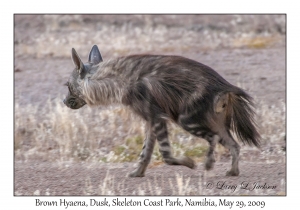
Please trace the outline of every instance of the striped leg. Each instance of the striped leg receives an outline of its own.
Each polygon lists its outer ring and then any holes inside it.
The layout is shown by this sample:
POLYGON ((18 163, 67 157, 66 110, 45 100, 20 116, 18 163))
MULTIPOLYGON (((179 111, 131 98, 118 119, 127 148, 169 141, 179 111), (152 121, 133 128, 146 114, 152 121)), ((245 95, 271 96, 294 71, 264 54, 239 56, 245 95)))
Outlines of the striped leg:
POLYGON ((239 174, 239 166, 238 168, 239 157, 240 147, 237 142, 233 139, 229 131, 228 130, 228 134, 220 140, 220 144, 221 144, 226 148, 230 150, 232 158, 232 168, 228 171, 226 173, 227 176, 238 176, 239 174))
POLYGON ((156 119, 154 123, 153 130, 156 135, 157 140, 159 145, 159 150, 162 155, 163 159, 167 164, 172 165, 182 165, 186 166, 190 168, 194 168, 195 165, 193 160, 187 157, 177 158, 173 157, 172 155, 170 143, 168 138, 168 134, 166 122, 162 119, 156 119))
POLYGON ((203 116, 199 116, 199 111, 198 111, 187 114, 188 113, 186 113, 179 116, 178 123, 187 131, 195 136, 202 138, 203 138, 208 141, 210 145, 209 150, 207 154, 207 159, 205 165, 205 169, 208 170, 212 169, 215 161, 214 154, 215 147, 218 142, 219 142, 220 138, 221 137, 214 132, 209 129, 207 125, 201 123, 199 120, 203 116))
POLYGON ((146 136, 144 142, 143 148, 141 153, 140 156, 138 166, 133 172, 131 172, 129 176, 132 177, 144 177, 144 174, 149 163, 151 159, 151 157, 155 143, 156 138, 154 134, 150 125, 148 125, 147 128, 146 136))
POLYGON ((214 135, 212 136, 208 136, 204 139, 208 140, 208 141, 210 145, 209 150, 207 154, 207 159, 205 165, 205 169, 208 170, 212 169, 214 165, 215 161, 214 154, 214 150, 217 143, 219 142, 220 138, 218 135, 214 135))

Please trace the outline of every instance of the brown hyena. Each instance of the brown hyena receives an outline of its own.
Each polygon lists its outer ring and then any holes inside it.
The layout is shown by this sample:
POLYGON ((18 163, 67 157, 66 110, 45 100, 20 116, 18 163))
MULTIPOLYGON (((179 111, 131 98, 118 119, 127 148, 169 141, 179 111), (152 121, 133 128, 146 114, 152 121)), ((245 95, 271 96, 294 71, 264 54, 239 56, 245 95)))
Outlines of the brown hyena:
POLYGON ((215 161, 214 154, 215 145, 219 143, 229 150, 232 156, 232 167, 225 175, 234 176, 239 175, 238 163, 240 147, 232 136, 230 130, 232 130, 243 143, 258 146, 260 137, 256 129, 253 117, 254 115, 252 99, 248 94, 241 89, 229 83, 210 67, 190 59, 178 56, 152 55, 132 55, 103 62, 98 46, 94 45, 90 53, 87 63, 83 63, 74 49, 72 49, 72 57, 75 67, 67 83, 70 92, 64 100, 65 105, 73 109, 78 109, 85 105, 99 105, 122 104, 129 107, 146 121, 146 135, 138 166, 129 176, 134 177, 142 177, 150 161, 156 139, 159 144, 159 150, 165 162, 171 165, 183 165, 193 169, 195 165, 193 160, 187 157, 177 158, 173 157, 168 136, 166 120, 171 120, 193 135, 207 140, 210 145, 205 166, 206 171, 212 168, 215 161))

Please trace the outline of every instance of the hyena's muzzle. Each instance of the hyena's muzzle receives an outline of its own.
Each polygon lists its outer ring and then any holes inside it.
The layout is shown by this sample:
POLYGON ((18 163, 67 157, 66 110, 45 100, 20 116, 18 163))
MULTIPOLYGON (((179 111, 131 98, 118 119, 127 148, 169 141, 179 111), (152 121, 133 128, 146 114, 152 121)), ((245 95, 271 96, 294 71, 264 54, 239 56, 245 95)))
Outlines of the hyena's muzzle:
POLYGON ((68 107, 72 109, 78 109, 84 106, 86 103, 85 101, 78 97, 71 95, 70 92, 69 92, 65 99, 63 101, 64 104, 68 107))

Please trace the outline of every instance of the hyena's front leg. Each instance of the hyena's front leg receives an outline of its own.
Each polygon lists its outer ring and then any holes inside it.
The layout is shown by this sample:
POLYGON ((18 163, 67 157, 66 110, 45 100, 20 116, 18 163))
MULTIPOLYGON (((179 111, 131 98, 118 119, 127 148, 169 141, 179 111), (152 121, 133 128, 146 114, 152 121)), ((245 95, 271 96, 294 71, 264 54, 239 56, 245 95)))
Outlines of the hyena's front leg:
POLYGON ((155 143, 156 138, 152 130, 152 126, 149 124, 148 123, 146 130, 147 128, 146 136, 144 140, 144 143, 142 151, 139 158, 138 167, 132 172, 131 172, 129 176, 132 177, 144 177, 144 174, 147 167, 151 159, 151 157, 155 143))
POLYGON ((210 146, 207 154, 207 159, 205 165, 205 169, 208 170, 212 169, 214 165, 215 161, 214 154, 215 147, 218 142, 219 142, 220 138, 218 135, 211 135, 213 136, 209 136, 205 138, 209 143, 210 146))
POLYGON ((159 146, 159 150, 162 155, 163 159, 167 164, 172 165, 182 165, 186 166, 190 168, 194 168, 195 166, 195 164, 193 160, 187 157, 177 158, 173 157, 172 155, 170 143, 168 138, 168 134, 167 127, 165 120, 161 119, 157 119, 154 123, 154 132, 158 141, 159 146))

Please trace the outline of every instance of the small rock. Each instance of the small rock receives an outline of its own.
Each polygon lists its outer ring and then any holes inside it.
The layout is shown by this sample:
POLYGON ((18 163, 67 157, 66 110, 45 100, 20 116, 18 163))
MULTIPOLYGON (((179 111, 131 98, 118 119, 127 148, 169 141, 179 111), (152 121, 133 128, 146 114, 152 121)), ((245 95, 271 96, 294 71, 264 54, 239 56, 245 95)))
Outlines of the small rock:
POLYGON ((40 191, 38 190, 37 190, 32 194, 36 195, 40 195, 40 191))

